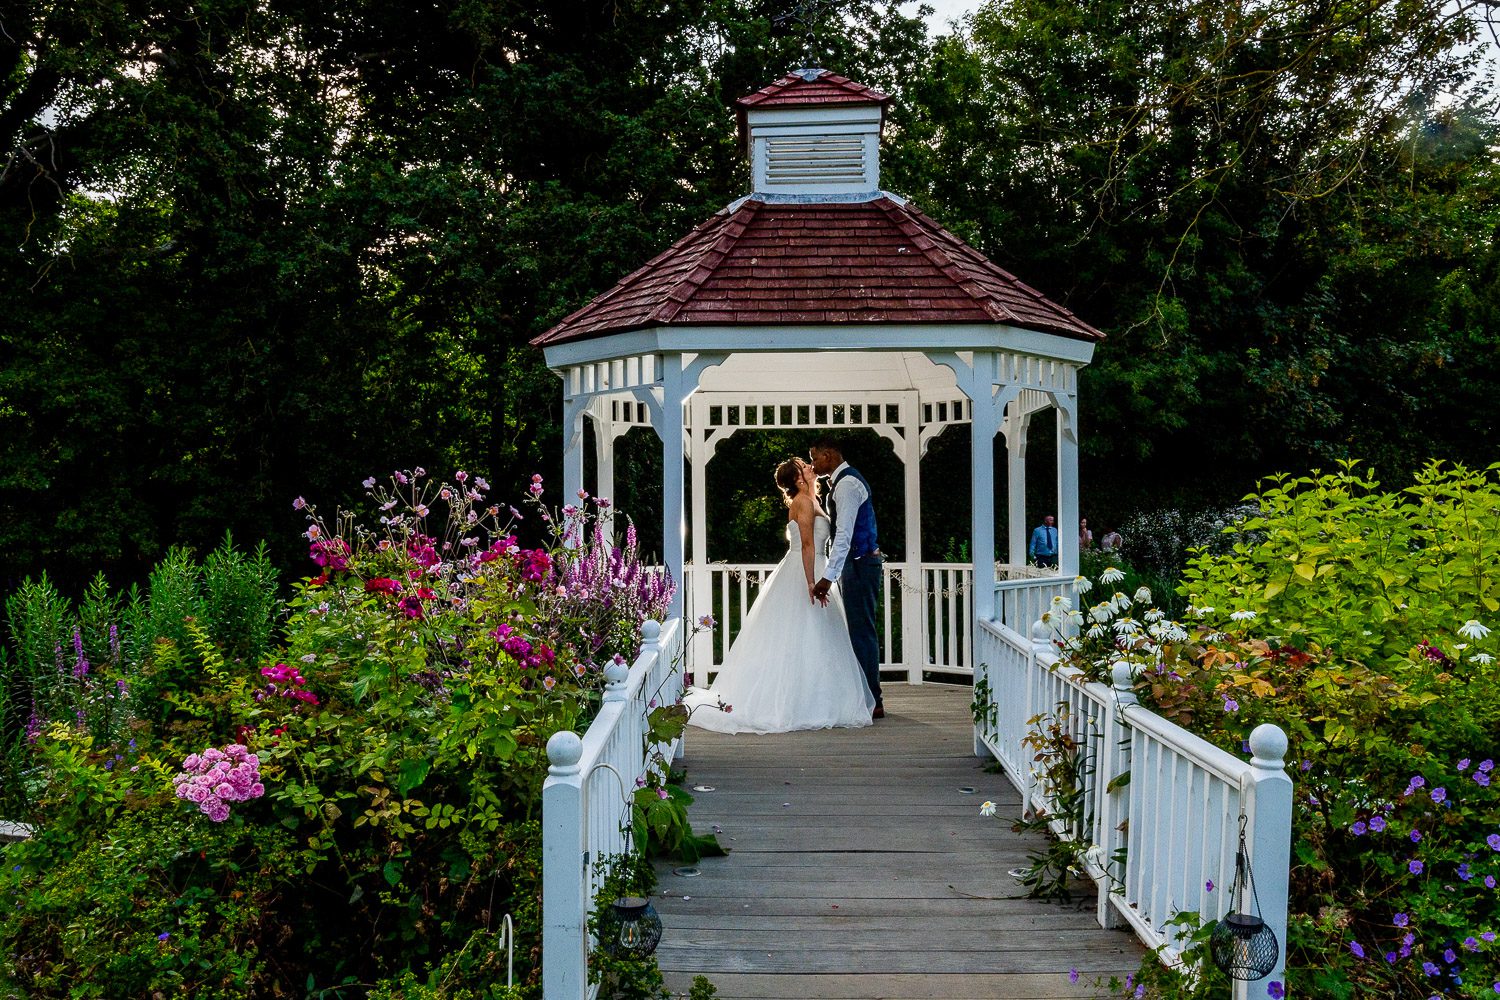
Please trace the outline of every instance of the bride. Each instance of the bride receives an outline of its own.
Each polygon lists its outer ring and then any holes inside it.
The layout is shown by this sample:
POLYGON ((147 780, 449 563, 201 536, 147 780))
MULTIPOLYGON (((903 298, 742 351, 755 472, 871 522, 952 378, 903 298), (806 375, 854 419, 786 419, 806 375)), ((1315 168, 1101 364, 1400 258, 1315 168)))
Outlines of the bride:
POLYGON ((690 689, 684 697, 693 726, 725 733, 770 733, 809 729, 869 726, 875 702, 850 644, 843 606, 836 589, 830 593, 826 608, 812 602, 808 590, 821 574, 831 522, 816 498, 816 475, 809 464, 793 457, 777 467, 774 478, 789 507, 787 553, 763 585, 710 689, 690 689))

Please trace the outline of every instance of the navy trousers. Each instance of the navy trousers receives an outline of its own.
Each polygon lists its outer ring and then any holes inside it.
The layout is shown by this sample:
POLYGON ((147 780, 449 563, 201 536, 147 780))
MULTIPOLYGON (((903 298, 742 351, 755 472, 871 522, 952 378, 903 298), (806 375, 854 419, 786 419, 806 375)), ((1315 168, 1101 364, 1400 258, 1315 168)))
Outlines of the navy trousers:
POLYGON ((877 706, 883 707, 880 680, 880 650, 876 623, 877 601, 883 575, 883 558, 873 555, 858 559, 851 558, 846 561, 840 580, 840 588, 845 608, 852 647, 877 706))

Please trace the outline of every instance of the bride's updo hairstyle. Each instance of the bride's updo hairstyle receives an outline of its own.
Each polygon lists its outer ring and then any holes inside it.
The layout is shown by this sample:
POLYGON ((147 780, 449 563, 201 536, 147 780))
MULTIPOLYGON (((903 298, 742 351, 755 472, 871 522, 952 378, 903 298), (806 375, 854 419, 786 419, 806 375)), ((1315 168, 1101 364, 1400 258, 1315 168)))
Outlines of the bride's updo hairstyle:
POLYGON ((801 491, 801 466, 797 459, 793 458, 784 461, 776 467, 774 475, 775 484, 782 490, 786 504, 790 505, 795 496, 801 491))

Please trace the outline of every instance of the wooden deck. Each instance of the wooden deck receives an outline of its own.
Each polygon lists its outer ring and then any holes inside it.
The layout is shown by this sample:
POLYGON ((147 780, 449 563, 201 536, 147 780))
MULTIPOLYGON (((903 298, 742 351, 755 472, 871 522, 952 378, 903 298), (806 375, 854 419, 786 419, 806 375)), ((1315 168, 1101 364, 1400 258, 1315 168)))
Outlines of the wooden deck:
POLYGON ((1003 775, 987 773, 973 753, 968 686, 931 685, 886 684, 887 717, 868 729, 728 736, 689 729, 685 757, 689 785, 712 785, 714 792, 698 792, 690 814, 696 831, 717 830, 730 856, 702 860, 699 877, 683 877, 661 864, 657 905, 666 929, 657 954, 671 988, 684 992, 695 974, 707 975, 725 998, 943 1000, 1037 1000, 1098 995, 1085 987, 1095 975, 1123 974, 1137 968, 1143 951, 1129 932, 1100 929, 1091 893, 1080 908, 1032 901, 1008 873, 1044 842, 1039 834, 1015 834, 1009 823, 1020 811, 1020 797, 1003 775), (996 817, 981 818, 978 805, 987 798, 998 804, 996 817), (1083 976, 1075 987, 1067 977, 1073 967, 1083 976))

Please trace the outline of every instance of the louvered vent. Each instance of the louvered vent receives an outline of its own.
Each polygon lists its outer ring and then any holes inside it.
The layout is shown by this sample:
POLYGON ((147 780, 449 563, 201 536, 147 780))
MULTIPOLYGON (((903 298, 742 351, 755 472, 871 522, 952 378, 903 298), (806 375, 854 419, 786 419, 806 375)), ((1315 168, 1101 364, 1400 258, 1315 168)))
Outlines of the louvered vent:
POLYGON ((867 178, 866 145, 861 135, 811 137, 768 137, 766 148, 766 184, 773 186, 797 186, 813 184, 849 185, 858 188, 867 178))

